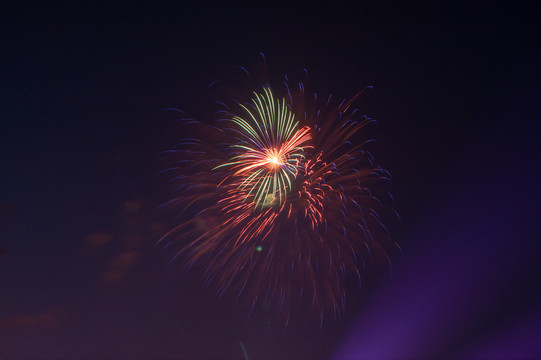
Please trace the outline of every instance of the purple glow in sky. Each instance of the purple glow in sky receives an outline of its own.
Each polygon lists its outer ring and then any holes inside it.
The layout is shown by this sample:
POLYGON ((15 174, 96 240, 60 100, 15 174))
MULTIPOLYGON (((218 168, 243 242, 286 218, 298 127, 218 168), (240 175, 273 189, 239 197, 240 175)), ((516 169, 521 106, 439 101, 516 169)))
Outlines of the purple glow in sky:
POLYGON ((456 167, 429 206, 424 221, 419 229, 410 235, 416 242, 404 256, 403 262, 393 279, 374 294, 359 314, 357 320, 334 355, 333 359, 429 359, 440 358, 463 359, 535 359, 541 357, 541 330, 538 262, 539 234, 539 192, 537 185, 541 179, 534 169, 535 161, 539 161, 539 155, 522 144, 510 143, 519 147, 520 153, 516 148, 482 149, 485 139, 481 139, 474 158, 465 160, 463 165, 456 167), (526 157, 532 161, 516 161, 526 157), (479 154, 484 161, 479 163, 479 154))

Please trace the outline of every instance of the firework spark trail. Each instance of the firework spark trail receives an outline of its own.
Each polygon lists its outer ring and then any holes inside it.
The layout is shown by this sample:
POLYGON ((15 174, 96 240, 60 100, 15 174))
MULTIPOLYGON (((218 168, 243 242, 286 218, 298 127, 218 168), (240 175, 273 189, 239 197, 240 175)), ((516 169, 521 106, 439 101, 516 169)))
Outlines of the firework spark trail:
POLYGON ((380 218, 384 206, 379 202, 390 178, 386 171, 372 164, 372 156, 364 150, 366 142, 356 144, 359 133, 372 121, 349 108, 361 93, 333 108, 329 100, 322 106, 317 106, 317 97, 306 98, 302 83, 292 92, 285 82, 287 96, 278 98, 267 84, 253 91, 251 101, 244 103, 236 102, 222 111, 226 118, 214 127, 190 119, 186 121, 192 129, 199 128, 202 140, 187 139, 174 155, 178 157, 175 171, 181 174, 174 180, 178 185, 178 196, 169 204, 191 214, 191 219, 182 222, 163 237, 169 242, 177 241, 182 245, 175 257, 189 268, 197 267, 207 283, 216 286, 218 299, 230 291, 253 308, 257 303, 271 307, 288 319, 294 308, 304 308, 321 315, 328 311, 338 314, 343 313, 346 277, 353 275, 361 279, 365 265, 375 255, 388 259, 385 251, 393 245, 380 218))

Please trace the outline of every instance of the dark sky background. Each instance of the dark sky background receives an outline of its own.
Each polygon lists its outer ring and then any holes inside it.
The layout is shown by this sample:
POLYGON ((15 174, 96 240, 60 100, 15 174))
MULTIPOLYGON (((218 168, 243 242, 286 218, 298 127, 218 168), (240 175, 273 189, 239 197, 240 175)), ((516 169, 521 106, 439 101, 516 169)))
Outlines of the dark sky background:
POLYGON ((140 359, 243 358, 241 340, 251 359, 276 358, 320 359, 334 356, 356 358, 371 345, 373 358, 457 357, 486 358, 508 355, 541 356, 539 249, 540 156, 538 123, 541 115, 541 46, 538 30, 540 7, 520 2, 469 4, 355 2, 351 5, 257 6, 188 4, 181 2, 19 2, 0 4, 0 107, 0 358, 60 359, 140 359), (167 165, 158 153, 171 148, 182 137, 175 122, 179 115, 166 110, 176 106, 205 121, 213 98, 207 84, 236 75, 236 66, 251 67, 261 51, 266 58, 272 83, 309 69, 310 91, 343 99, 370 85, 375 87, 359 101, 360 110, 379 122, 368 131, 378 141, 372 149, 377 162, 393 174, 393 191, 402 223, 390 225, 393 238, 402 246, 403 255, 395 259, 394 277, 363 293, 353 292, 345 318, 320 330, 318 326, 300 325, 283 335, 261 317, 246 321, 243 312, 215 302, 199 288, 200 281, 166 266, 171 254, 153 245, 171 226, 170 219, 154 209, 170 196, 159 173, 167 165), (424 346, 423 330, 438 338, 424 346), (493 350, 495 345, 508 344, 508 353, 493 350), (407 348, 399 339, 418 344, 418 349, 407 348))

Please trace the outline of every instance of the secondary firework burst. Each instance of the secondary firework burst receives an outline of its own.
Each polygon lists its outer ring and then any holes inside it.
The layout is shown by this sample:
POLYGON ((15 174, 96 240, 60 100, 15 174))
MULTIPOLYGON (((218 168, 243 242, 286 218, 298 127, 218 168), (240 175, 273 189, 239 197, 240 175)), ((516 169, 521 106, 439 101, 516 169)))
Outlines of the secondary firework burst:
POLYGON ((358 141, 363 137, 362 130, 372 121, 351 107, 362 92, 332 107, 330 97, 322 103, 314 96, 306 96, 302 82, 292 89, 285 80, 282 95, 278 95, 266 84, 256 86, 247 102, 233 101, 229 104, 221 103, 220 118, 210 125, 189 118, 183 119, 188 131, 199 135, 184 140, 177 149, 169 151, 175 158, 175 166, 169 169, 177 174, 171 179, 176 186, 176 196, 167 204, 182 214, 180 223, 165 235, 161 241, 178 246, 174 260, 199 273, 206 284, 215 289, 218 299, 228 293, 252 309, 258 305, 275 310, 287 322, 291 315, 299 312, 322 315, 328 313, 339 315, 344 311, 346 281, 352 276, 362 280, 365 266, 375 259, 388 258, 386 251, 394 246, 382 221, 381 214, 386 208, 380 200, 388 195, 389 173, 374 164, 372 157, 365 149, 367 141, 358 141))

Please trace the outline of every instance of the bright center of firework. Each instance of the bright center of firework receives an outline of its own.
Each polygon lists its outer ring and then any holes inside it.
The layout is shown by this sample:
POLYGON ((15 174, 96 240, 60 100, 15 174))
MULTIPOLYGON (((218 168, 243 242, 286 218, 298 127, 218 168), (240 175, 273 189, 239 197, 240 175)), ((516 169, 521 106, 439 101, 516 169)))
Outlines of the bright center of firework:
POLYGON ((275 153, 267 156, 267 161, 269 166, 271 170, 278 170, 284 163, 281 158, 280 154, 275 153))

